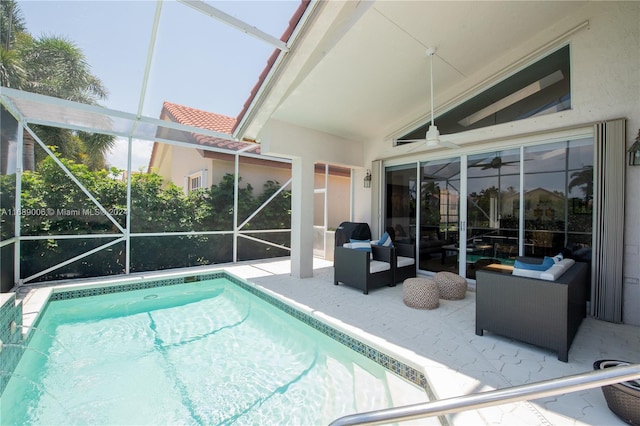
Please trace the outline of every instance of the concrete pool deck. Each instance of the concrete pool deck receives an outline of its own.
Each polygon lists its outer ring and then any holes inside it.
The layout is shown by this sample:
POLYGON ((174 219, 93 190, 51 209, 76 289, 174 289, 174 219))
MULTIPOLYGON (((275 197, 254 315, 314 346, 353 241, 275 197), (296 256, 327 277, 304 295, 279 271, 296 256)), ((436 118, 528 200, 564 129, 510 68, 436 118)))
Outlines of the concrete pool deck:
MULTIPOLYGON (((417 310, 405 306, 402 299, 402 285, 374 290, 367 295, 354 288, 333 285, 333 263, 315 259, 313 278, 297 279, 290 276, 290 264, 287 260, 231 266, 225 269, 236 275, 379 337, 395 345, 409 349, 431 364, 426 366, 428 378, 436 395, 440 399, 513 386, 592 371, 594 361, 601 359, 618 359, 640 364, 640 327, 615 324, 588 318, 584 320, 570 349, 568 363, 559 361, 555 352, 485 332, 484 336, 475 335, 475 292, 468 291, 465 299, 453 301, 441 300, 439 308, 432 310, 417 310)), ((626 424, 608 409, 600 388, 588 390, 526 402, 505 405, 447 416, 450 423, 464 425, 476 424, 543 425, 621 425, 626 424)))
MULTIPOLYGON (((513 386, 592 371, 594 361, 601 359, 618 359, 640 364, 640 327, 614 324, 589 318, 584 320, 570 349, 568 363, 559 361, 555 352, 485 332, 484 336, 475 336, 475 292, 469 291, 464 299, 455 301, 441 300, 439 308, 432 310, 417 310, 405 306, 402 300, 402 285, 373 290, 366 296, 356 289, 342 285, 334 286, 332 262, 314 259, 314 277, 299 279, 290 276, 290 263, 288 259, 272 260, 213 266, 205 268, 193 268, 194 272, 224 269, 230 273, 346 324, 353 329, 377 336, 381 346, 401 347, 423 364, 433 391, 438 399, 446 398, 513 386)), ((554 397, 497 406, 446 416, 449 424, 468 425, 475 424, 498 425, 621 425, 626 424, 608 409, 600 388, 595 388, 554 397)), ((18 297, 23 299, 25 320, 33 318, 41 305, 43 297, 29 290, 40 286, 25 287, 20 290, 18 297)), ((146 273, 145 278, 184 274, 186 270, 146 273)), ((110 279, 100 279, 99 283, 108 283, 110 279)))

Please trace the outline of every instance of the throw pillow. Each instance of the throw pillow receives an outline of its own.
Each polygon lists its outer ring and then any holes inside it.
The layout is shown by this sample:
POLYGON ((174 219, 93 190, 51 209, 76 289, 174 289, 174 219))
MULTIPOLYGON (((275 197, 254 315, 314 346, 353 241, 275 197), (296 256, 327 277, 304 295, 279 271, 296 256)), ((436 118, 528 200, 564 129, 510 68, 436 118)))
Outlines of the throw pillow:
POLYGON ((386 231, 378 241, 377 245, 387 247, 393 247, 393 243, 388 233, 386 231))
POLYGON ((537 264, 527 263, 516 259, 514 264, 514 268, 530 270, 539 271, 545 271, 555 264, 554 259, 550 257, 545 256, 541 264, 537 264))
POLYGON ((359 240, 351 239, 350 241, 352 250, 353 249, 360 250, 362 251, 371 252, 371 244, 370 240, 359 240))

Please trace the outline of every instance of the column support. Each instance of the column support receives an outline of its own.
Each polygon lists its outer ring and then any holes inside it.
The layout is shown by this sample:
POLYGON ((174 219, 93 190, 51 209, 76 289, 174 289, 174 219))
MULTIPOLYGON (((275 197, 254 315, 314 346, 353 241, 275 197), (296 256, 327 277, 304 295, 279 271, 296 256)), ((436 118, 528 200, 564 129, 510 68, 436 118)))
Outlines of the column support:
POLYGON ((291 236, 291 276, 298 278, 307 278, 313 276, 313 231, 314 203, 314 162, 309 158, 293 158, 292 165, 291 236))

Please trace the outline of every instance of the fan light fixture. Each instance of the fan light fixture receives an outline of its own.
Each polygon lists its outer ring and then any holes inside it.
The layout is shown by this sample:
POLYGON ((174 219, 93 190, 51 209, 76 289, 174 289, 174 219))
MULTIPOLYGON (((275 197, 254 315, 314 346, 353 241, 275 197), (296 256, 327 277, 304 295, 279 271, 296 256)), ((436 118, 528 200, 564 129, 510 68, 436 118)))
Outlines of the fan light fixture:
MULTIPOLYGON (((459 146, 451 142, 440 140, 440 133, 434 122, 434 87, 433 64, 433 57, 436 53, 437 49, 434 47, 429 47, 426 51, 427 56, 430 58, 430 106, 431 104, 430 112, 431 118, 429 126, 424 139, 404 139, 401 141, 405 143, 414 142, 426 142, 427 148, 438 147, 459 148, 459 146)), ((415 149, 419 148, 419 146, 409 150, 409 152, 415 149)))
POLYGON ((427 144, 433 143, 438 145, 440 133, 434 123, 434 94, 433 71, 433 57, 437 50, 435 47, 428 47, 426 53, 430 59, 430 101, 431 109, 430 107, 431 120, 430 125, 426 134, 426 138, 427 144))

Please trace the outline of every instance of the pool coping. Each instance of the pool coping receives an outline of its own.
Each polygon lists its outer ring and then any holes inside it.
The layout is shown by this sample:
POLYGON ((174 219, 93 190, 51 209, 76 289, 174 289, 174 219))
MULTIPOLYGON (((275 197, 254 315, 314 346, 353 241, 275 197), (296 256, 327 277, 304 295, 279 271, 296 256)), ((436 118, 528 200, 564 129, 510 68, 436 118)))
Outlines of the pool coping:
MULTIPOLYGON (((158 272, 126 277, 96 279, 88 279, 82 283, 78 281, 29 287, 27 294, 20 300, 23 305, 23 339, 29 342, 31 327, 36 326, 40 315, 51 301, 130 291, 142 289, 181 284, 218 278, 227 278, 240 287, 272 305, 385 368, 391 372, 424 390, 426 398, 424 402, 437 399, 427 375, 427 366, 433 365, 433 361, 427 359, 410 350, 393 344, 383 339, 280 294, 220 267, 178 272, 158 272)), ((448 424, 445 418, 439 418, 441 424, 448 424)))

